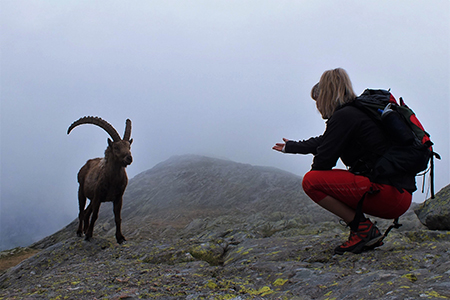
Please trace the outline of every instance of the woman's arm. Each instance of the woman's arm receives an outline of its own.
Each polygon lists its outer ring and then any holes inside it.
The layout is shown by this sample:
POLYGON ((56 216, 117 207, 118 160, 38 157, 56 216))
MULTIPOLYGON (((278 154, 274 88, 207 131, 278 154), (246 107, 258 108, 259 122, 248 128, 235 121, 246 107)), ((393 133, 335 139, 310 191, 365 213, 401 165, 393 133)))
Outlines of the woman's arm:
POLYGON ((284 143, 276 143, 272 149, 282 152, 286 153, 299 154, 311 154, 315 155, 317 152, 317 148, 322 142, 322 135, 317 137, 313 137, 307 140, 299 141, 294 141, 283 138, 284 143))

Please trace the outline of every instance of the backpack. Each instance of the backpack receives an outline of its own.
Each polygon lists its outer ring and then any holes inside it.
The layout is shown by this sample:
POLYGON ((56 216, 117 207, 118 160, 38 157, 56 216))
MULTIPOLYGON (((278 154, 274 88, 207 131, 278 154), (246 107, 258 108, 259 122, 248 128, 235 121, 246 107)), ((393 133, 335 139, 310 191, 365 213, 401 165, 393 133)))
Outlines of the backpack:
MULTIPOLYGON (((429 134, 425 130, 413 111, 407 106, 401 97, 399 99, 400 105, 396 100, 389 90, 377 90, 367 89, 351 104, 364 112, 369 116, 381 127, 390 144, 388 148, 376 161, 373 167, 364 175, 368 177, 372 180, 382 177, 388 177, 405 174, 414 175, 423 175, 425 180, 425 174, 430 170, 430 182, 431 198, 435 198, 434 189, 434 157, 441 159, 440 155, 433 151, 432 144, 429 134)), ((357 224, 365 218, 362 209, 363 202, 367 194, 373 194, 380 191, 374 190, 370 190, 363 195, 356 208, 355 223, 357 224)), ((398 223, 399 218, 396 218, 393 223, 386 231, 383 236, 379 241, 382 245, 382 240, 387 236, 391 229, 398 228, 403 225, 398 223)), ((422 193, 425 185, 423 182, 422 189, 422 193)))
POLYGON ((413 175, 425 175, 429 170, 431 182, 430 186, 432 197, 434 199, 434 163, 433 158, 441 159, 439 155, 433 151, 432 144, 429 134, 425 130, 413 111, 407 106, 401 97, 398 104, 394 96, 388 90, 375 90, 367 89, 354 101, 353 105, 365 112, 381 127, 387 138, 390 144, 388 148, 377 160, 374 166, 365 175, 372 179, 381 178, 386 178, 398 175, 406 174, 413 175))

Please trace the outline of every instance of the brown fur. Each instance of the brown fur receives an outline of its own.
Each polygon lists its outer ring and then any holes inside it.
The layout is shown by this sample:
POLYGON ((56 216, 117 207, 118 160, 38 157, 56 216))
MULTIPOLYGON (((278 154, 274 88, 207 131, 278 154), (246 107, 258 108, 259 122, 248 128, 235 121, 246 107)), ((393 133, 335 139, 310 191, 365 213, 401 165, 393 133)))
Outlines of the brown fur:
MULTIPOLYGON (((78 173, 79 191, 78 189, 79 211, 79 223, 77 235, 81 237, 84 232, 86 241, 92 238, 95 221, 97 220, 100 206, 102 202, 113 202, 113 206, 116 228, 116 240, 120 244, 126 240, 121 231, 121 211, 123 199, 123 194, 129 181, 125 170, 126 166, 132 163, 132 158, 130 148, 133 140, 120 140, 112 141, 108 138, 108 146, 105 152, 105 157, 92 159, 88 160, 78 173), (87 198, 92 200, 85 210, 87 198)), ((129 129, 131 132, 131 122, 129 122, 129 129)), ((88 121, 85 123, 95 124, 88 121)), ((129 138, 129 134, 124 135, 129 138)))

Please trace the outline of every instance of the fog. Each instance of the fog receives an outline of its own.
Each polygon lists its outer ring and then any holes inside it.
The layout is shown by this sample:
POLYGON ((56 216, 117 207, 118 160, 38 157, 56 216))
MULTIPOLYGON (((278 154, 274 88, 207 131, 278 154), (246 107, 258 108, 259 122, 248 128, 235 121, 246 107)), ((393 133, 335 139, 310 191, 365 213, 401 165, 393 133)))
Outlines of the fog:
MULTIPOLYGON (((87 159, 102 156, 109 136, 99 127, 86 125, 78 127, 67 136, 67 126, 82 116, 98 116, 110 122, 122 135, 127 117, 133 121, 133 164, 126 169, 130 178, 175 155, 200 154, 256 165, 272 166, 303 176, 310 168, 313 156, 289 155, 276 152, 270 148, 283 137, 298 140, 321 134, 326 127, 308 94, 325 70, 341 67, 347 70, 358 95, 366 88, 389 88, 397 98, 401 96, 414 110, 429 133, 443 159, 436 162, 436 191, 449 184, 450 88, 450 2, 446 0, 414 1, 332 1, 260 1, 44 1, 2 0, 0 4, 0 51, 1 146, 0 249, 25 245, 54 232, 72 221, 78 214, 76 173, 87 159)), ((429 197, 429 184, 425 185, 426 193, 419 192, 423 182, 418 178, 419 191, 414 195, 414 202, 422 202, 429 197)))

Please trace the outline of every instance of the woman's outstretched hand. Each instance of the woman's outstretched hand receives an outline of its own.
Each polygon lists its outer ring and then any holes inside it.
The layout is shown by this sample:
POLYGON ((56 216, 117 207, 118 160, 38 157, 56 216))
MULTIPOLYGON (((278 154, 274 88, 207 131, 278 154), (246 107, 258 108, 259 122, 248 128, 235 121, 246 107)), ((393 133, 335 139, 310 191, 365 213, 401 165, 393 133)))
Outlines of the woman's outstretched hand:
POLYGON ((285 145, 286 142, 290 140, 289 139, 283 138, 284 143, 276 143, 275 146, 272 147, 272 149, 278 151, 283 152, 285 145))

